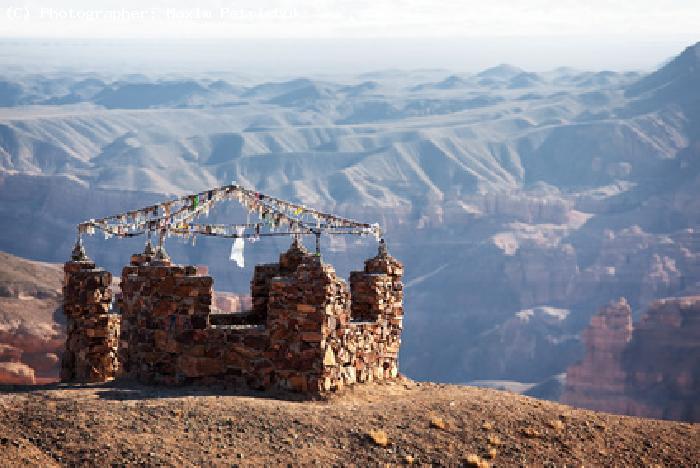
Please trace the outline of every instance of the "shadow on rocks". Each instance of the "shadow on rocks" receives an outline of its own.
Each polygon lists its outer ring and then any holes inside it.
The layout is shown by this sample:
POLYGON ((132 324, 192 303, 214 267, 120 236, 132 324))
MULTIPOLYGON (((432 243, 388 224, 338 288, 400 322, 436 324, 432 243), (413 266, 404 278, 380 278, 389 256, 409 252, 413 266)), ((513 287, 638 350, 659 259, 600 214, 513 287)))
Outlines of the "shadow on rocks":
POLYGON ((120 379, 107 382, 93 383, 54 383, 38 385, 0 385, 0 393, 30 393, 46 391, 65 391, 93 389, 99 399, 122 401, 173 398, 180 398, 190 396, 237 396, 294 402, 323 401, 328 401, 321 397, 288 392, 279 390, 265 391, 228 387, 221 385, 204 386, 198 385, 166 386, 149 385, 126 379, 120 379))

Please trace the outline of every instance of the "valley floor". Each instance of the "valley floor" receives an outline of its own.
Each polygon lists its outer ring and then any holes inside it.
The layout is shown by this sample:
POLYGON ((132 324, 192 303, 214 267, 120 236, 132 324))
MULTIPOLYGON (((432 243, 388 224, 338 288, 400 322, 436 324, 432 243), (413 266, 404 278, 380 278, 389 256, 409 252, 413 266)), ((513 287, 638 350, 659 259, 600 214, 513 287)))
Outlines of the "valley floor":
POLYGON ((499 466, 526 465, 635 465, 693 466, 700 455, 700 425, 633 418, 596 413, 489 389, 406 381, 398 384, 361 386, 329 401, 298 401, 293 398, 273 398, 259 394, 244 395, 198 388, 165 389, 122 384, 90 386, 47 386, 39 389, 7 388, 0 395, 0 466, 38 465, 47 466, 80 464, 102 466, 129 464, 166 465, 307 465, 318 463, 324 466, 354 464, 361 466, 383 464, 428 463, 446 465, 478 463, 499 466), (383 431, 387 439, 385 446, 380 432, 371 437, 370 431, 383 431))

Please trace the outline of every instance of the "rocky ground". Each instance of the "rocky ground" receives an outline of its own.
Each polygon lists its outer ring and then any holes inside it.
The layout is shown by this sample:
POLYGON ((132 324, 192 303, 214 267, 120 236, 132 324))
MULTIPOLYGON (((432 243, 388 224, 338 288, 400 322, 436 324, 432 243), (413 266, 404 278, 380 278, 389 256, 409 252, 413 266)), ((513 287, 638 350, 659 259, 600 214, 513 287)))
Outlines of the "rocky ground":
POLYGON ((543 465, 696 466, 700 449, 700 425, 607 415, 493 390, 459 386, 403 381, 396 384, 359 386, 342 396, 328 401, 301 401, 291 398, 187 388, 169 390, 121 384, 76 387, 8 388, 0 397, 0 466, 98 465, 102 466, 132 464, 161 465, 330 465, 425 464, 481 466, 543 465))

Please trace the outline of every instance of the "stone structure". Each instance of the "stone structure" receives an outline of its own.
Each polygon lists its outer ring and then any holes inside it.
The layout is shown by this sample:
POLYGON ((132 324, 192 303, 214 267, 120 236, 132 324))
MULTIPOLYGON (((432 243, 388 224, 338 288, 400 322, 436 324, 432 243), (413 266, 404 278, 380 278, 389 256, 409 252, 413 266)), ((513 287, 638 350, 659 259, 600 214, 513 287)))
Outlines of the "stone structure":
MULTIPOLYGON (((228 314, 212 313, 212 277, 197 274, 197 267, 173 265, 163 252, 155 252, 148 246, 146 252, 132 256, 130 264, 122 270, 120 307, 121 313, 121 339, 105 353, 118 353, 124 376, 150 384, 221 384, 252 389, 281 389, 317 395, 340 390, 353 383, 396 378, 398 374, 398 355, 402 325, 402 265, 387 253, 383 243, 378 255, 366 261, 364 271, 351 273, 350 288, 321 257, 310 253, 296 239, 289 250, 281 255, 278 263, 256 266, 251 284, 252 310, 244 313, 228 314)), ((85 301, 76 290, 66 289, 66 303, 85 301)), ((106 302, 109 295, 106 289, 99 291, 106 302)))
POLYGON ((700 296, 663 299, 654 302, 637 324, 632 324, 630 308, 624 300, 603 309, 593 318, 589 327, 583 334, 587 352, 583 360, 568 369, 565 389, 561 399, 564 403, 602 411, 638 416, 698 422, 700 418, 700 331, 700 296))
POLYGON ((111 313, 112 294, 110 287, 112 279, 111 273, 95 267, 94 262, 87 258, 81 244, 73 252, 72 259, 64 265, 65 276, 64 289, 64 312, 67 318, 67 337, 65 350, 62 357, 60 377, 62 381, 97 382, 109 380, 117 376, 119 372, 119 364, 117 350, 120 324, 118 315, 111 313))

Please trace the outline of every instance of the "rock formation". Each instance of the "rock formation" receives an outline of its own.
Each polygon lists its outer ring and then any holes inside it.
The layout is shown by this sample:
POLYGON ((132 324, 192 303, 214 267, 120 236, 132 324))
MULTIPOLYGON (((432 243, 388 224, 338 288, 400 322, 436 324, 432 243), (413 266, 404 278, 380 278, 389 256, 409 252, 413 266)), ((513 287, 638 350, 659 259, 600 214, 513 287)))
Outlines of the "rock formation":
POLYGON ((568 369, 562 402, 576 406, 615 413, 656 418, 700 421, 700 402, 697 397, 700 393, 700 296, 656 300, 636 325, 632 324, 631 310, 624 298, 603 308, 592 320, 583 337, 587 352, 583 360, 568 369))
POLYGON ((213 291, 213 306, 223 313, 233 313, 251 310, 252 306, 250 295, 242 295, 229 292, 217 291, 213 291))
POLYGON ((13 361, 8 362, 0 362, 0 382, 4 384, 36 384, 34 369, 21 362, 13 361))
POLYGON ((582 339, 587 350, 585 358, 579 363, 568 368, 566 387, 561 399, 565 403, 597 410, 626 414, 628 406, 628 399, 625 395, 625 385, 626 375, 622 367, 622 355, 632 336, 632 311, 626 300, 622 298, 616 302, 612 302, 591 319, 590 325, 583 333, 582 339))
POLYGON ((59 265, 29 261, 0 252, 0 384, 29 384, 46 383, 58 380, 59 357, 62 351, 65 337, 62 324, 57 321, 61 316, 55 312, 60 308, 61 294, 61 274, 59 265))
POLYGON ((659 300, 655 302, 635 326, 633 336, 622 357, 622 362, 627 375, 626 391, 635 402, 629 414, 676 420, 700 421, 700 296, 659 300))

